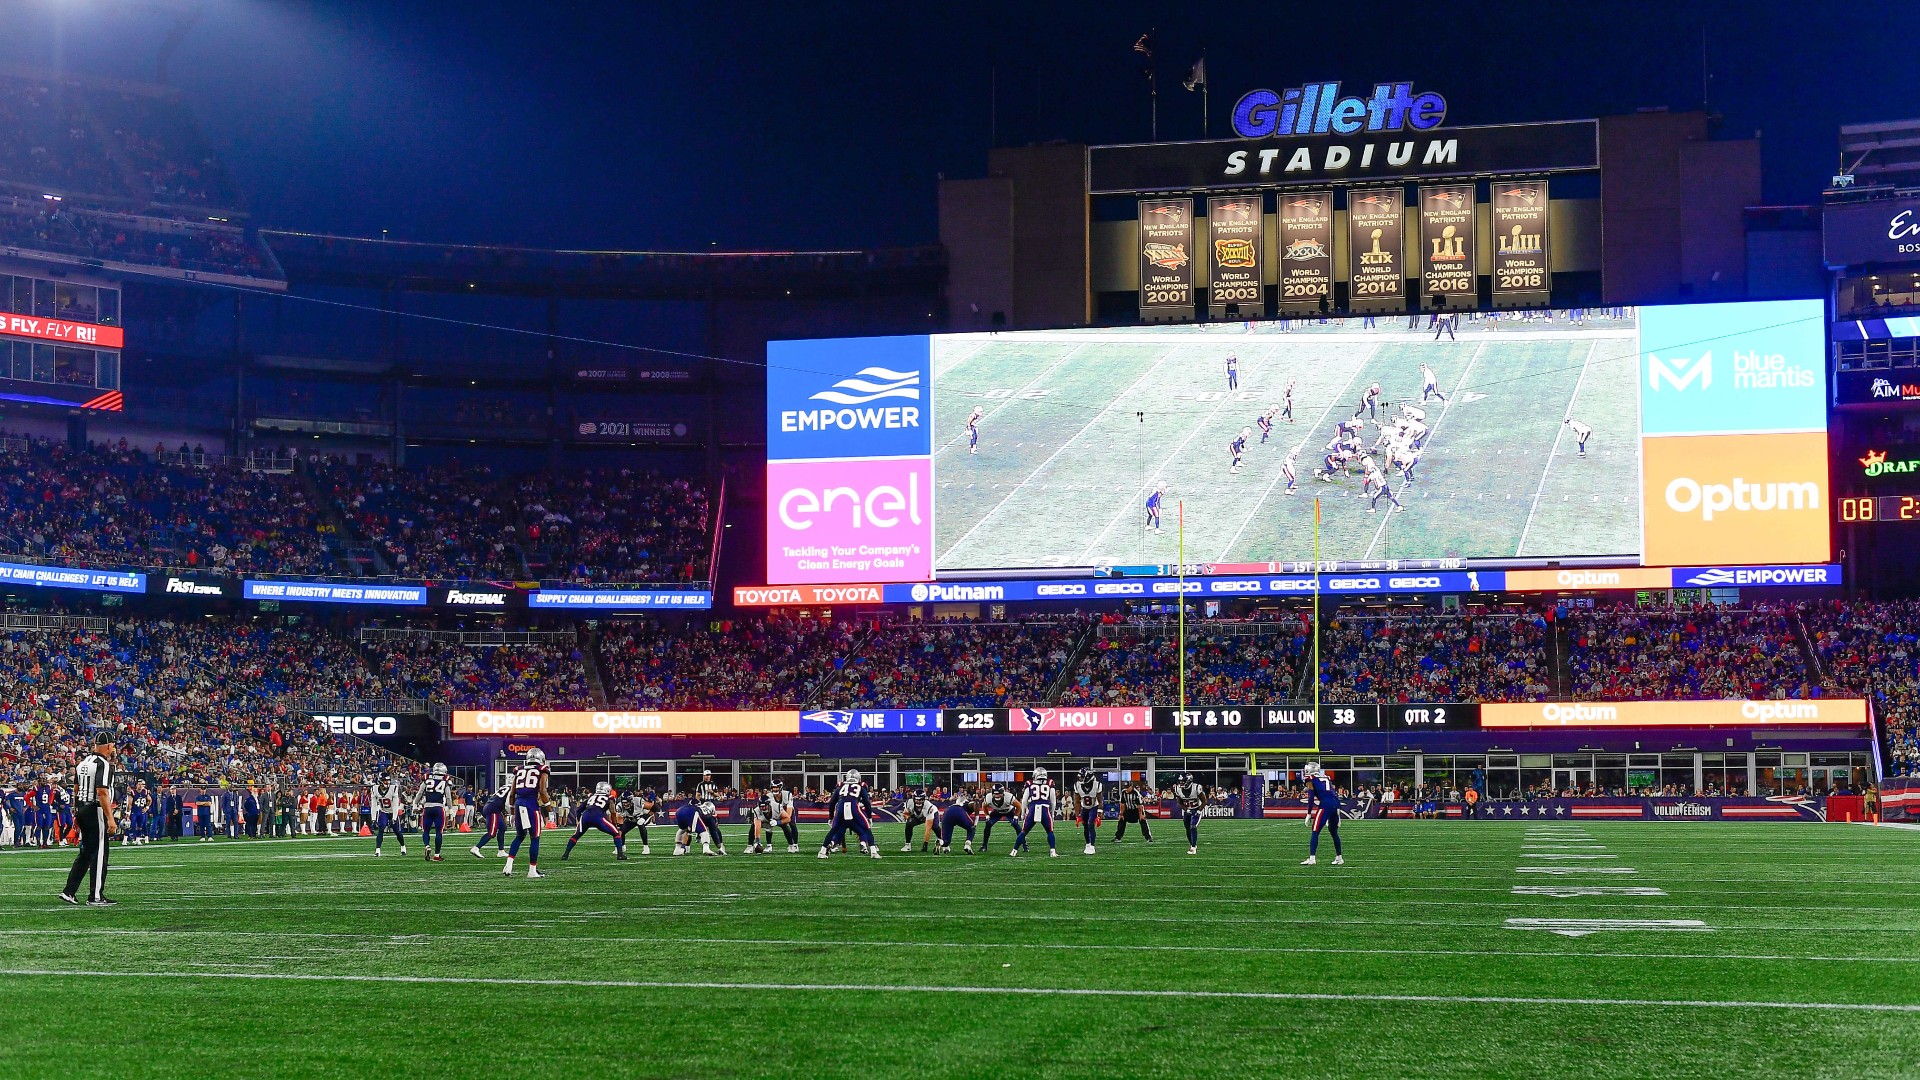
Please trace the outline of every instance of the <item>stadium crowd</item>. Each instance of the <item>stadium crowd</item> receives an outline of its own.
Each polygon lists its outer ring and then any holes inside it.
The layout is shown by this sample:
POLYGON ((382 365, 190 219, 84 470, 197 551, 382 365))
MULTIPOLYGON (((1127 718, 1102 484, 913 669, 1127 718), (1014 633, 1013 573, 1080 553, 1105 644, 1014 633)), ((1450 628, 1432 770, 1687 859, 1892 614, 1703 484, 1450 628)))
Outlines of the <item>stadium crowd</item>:
POLYGON ((619 708, 664 709, 759 709, 798 705, 837 668, 868 628, 845 620, 800 620, 779 612, 760 617, 717 621, 672 630, 651 619, 620 621, 609 625, 600 635, 598 656, 612 706, 619 708))
POLYGON ((1818 694, 1809 679, 1808 659, 1796 640, 1792 606, 1760 604, 1747 611, 1706 608, 1643 611, 1629 605, 1571 610, 1565 618, 1571 649, 1568 664, 1575 700, 1636 699, 1804 698, 1818 694))
MULTIPOLYGON (((1219 624, 1200 622, 1190 625, 1186 664, 1186 699, 1189 704, 1204 705, 1258 703, 1294 698, 1310 639, 1306 625, 1294 617, 1284 621, 1259 621, 1219 624)), ((1083 662, 1078 664, 1056 703, 1068 706, 1136 705, 1179 701, 1180 670, 1173 625, 1164 621, 1128 623, 1115 617, 1103 620, 1083 662)))
POLYGON ((890 626, 875 631, 820 695, 822 707, 987 707, 1045 701, 1089 621, 1083 616, 1039 615, 1002 622, 953 621, 890 626))
POLYGON ((1543 615, 1462 615, 1447 616, 1413 615, 1338 617, 1328 621, 1321 641, 1322 697, 1327 700, 1366 702, 1451 701, 1466 702, 1538 699, 1551 694, 1551 671, 1545 643, 1551 631, 1543 615))
POLYGON ((1920 601, 1869 602, 1829 600, 1805 605, 1800 614, 1821 672, 1821 687, 1830 693, 1867 696, 1885 730, 1889 756, 1886 772, 1890 775, 1920 775, 1920 601))

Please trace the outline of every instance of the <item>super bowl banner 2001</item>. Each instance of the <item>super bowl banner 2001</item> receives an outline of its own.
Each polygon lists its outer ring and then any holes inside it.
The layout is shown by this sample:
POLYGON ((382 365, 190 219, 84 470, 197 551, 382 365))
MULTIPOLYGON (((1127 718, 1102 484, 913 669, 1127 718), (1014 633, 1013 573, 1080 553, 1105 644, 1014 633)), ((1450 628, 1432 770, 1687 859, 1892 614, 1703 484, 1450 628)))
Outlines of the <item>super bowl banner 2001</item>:
POLYGON ((1403 254, 1403 191, 1399 187, 1352 190, 1348 196, 1349 250, 1349 306, 1358 311, 1399 309, 1404 303, 1405 276, 1403 254))
POLYGON ((1421 291, 1426 307, 1453 309, 1472 307, 1477 294, 1474 244, 1475 232, 1476 192, 1473 184, 1447 184, 1419 188, 1421 236, 1421 291))
POLYGON ((1551 275, 1548 245, 1549 202, 1547 181, 1494 181, 1491 185, 1492 289, 1495 299, 1518 303, 1546 303, 1551 292, 1551 275))
POLYGON ((1194 274, 1192 251, 1194 235, 1192 199, 1151 199, 1139 201, 1139 228, 1141 251, 1139 304, 1143 317, 1191 317, 1195 305, 1193 292, 1194 274))
POLYGON ((1333 207, 1331 191, 1307 191, 1295 193, 1283 192, 1278 196, 1279 241, 1279 299, 1283 310, 1317 310, 1323 300, 1331 305, 1333 277, 1333 207))
POLYGON ((1236 305, 1243 317, 1264 314, 1264 288, 1261 268, 1263 212, 1263 197, 1257 194, 1241 195, 1208 199, 1210 279, 1210 305, 1223 311, 1226 305, 1236 305))

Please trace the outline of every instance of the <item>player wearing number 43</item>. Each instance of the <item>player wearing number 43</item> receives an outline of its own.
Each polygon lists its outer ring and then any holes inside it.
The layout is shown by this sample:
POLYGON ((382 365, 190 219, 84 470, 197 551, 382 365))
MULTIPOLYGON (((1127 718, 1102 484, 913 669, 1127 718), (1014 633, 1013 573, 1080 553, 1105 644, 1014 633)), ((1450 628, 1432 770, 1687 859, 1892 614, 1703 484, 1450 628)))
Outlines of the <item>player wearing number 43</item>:
POLYGON ((1331 864, 1338 866, 1344 864, 1339 833, 1340 805, 1338 793, 1331 779, 1317 762, 1307 764, 1302 771, 1309 784, 1307 825, 1311 830, 1308 856, 1300 865, 1315 865, 1317 861, 1317 849, 1322 828, 1329 831, 1336 852, 1331 864))
POLYGON ((870 824, 872 816, 870 791, 858 770, 849 770, 834 794, 830 810, 832 825, 818 853, 818 859, 827 859, 837 844, 844 850, 845 831, 852 828, 861 843, 863 850, 876 860, 881 858, 870 824))

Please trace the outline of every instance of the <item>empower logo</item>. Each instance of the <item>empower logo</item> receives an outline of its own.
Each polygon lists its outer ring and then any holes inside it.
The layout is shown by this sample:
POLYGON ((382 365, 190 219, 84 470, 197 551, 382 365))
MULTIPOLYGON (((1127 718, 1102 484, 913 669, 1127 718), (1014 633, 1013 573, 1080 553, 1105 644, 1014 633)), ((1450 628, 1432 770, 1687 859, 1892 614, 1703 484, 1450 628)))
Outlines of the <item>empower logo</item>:
POLYGON ((932 399, 931 338, 920 336, 770 342, 767 347, 767 406, 768 456, 771 461, 915 456, 930 453, 932 417, 925 403, 932 399))
POLYGON ((897 371, 879 366, 867 366, 852 376, 833 383, 831 388, 811 395, 811 399, 825 401, 841 405, 858 405, 886 398, 899 398, 918 401, 920 397, 920 373, 916 371, 897 371))
POLYGON ((1650 390, 1660 390, 1663 382, 1674 391, 1684 391, 1698 378, 1702 390, 1711 388, 1713 379, 1712 351, 1705 351, 1696 359, 1677 358, 1666 360, 1651 352, 1647 353, 1648 369, 1648 386, 1650 390))
POLYGON ((1793 566, 1787 567, 1729 568, 1709 568, 1691 571, 1675 571, 1675 587, 1769 585, 1816 585, 1839 584, 1839 579, 1833 568, 1826 566, 1793 566))

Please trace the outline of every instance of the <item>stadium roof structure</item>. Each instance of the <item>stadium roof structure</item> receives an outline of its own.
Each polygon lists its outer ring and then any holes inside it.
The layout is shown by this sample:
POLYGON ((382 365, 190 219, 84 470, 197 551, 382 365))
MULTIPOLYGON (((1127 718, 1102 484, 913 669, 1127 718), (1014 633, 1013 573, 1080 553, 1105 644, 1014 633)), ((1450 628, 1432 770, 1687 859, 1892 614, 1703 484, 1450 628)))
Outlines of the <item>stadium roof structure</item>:
POLYGON ((655 252, 575 250, 423 243, 274 230, 260 230, 293 283, 406 291, 624 300, 793 299, 810 300, 937 293, 945 282, 945 249, 935 246, 840 251, 754 252, 655 252))

